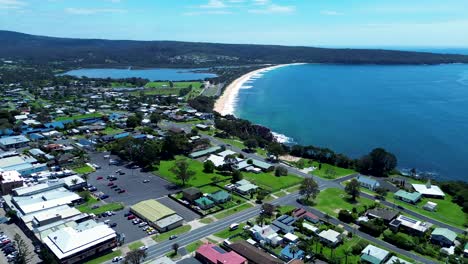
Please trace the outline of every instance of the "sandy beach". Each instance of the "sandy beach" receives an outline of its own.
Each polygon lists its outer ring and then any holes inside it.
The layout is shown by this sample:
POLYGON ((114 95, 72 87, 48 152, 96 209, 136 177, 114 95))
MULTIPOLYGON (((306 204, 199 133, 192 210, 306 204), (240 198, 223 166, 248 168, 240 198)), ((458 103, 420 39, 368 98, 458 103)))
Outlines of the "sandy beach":
POLYGON ((234 115, 235 106, 237 101, 239 90, 250 80, 256 79, 261 77, 263 73, 279 68, 287 66, 304 64, 302 63, 295 63, 293 64, 283 64, 272 66, 267 67, 250 72, 246 74, 235 80, 226 87, 223 93, 219 99, 215 103, 214 110, 222 115, 234 115))

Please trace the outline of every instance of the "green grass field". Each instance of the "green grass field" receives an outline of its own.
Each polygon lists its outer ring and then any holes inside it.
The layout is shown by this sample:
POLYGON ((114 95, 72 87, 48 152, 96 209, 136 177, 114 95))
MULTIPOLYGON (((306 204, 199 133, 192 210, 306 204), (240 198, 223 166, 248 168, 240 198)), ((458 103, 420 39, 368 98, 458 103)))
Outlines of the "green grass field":
POLYGON ((299 184, 303 181, 303 178, 290 174, 286 176, 282 176, 278 177, 274 175, 274 172, 263 173, 257 174, 249 172, 242 172, 244 179, 248 180, 260 187, 264 189, 272 191, 272 192, 287 188, 299 184))
POLYGON ((203 242, 199 240, 199 241, 194 242, 186 246, 185 248, 187 251, 187 252, 191 253, 197 250, 200 246, 204 244, 203 242))
MULTIPOLYGON (((201 82, 173 82, 173 88, 188 88, 191 84, 193 88, 200 88, 202 84, 201 82)), ((145 86, 145 88, 172 88, 169 86, 169 82, 148 82, 145 86)))
POLYGON ((97 112, 95 113, 85 114, 70 116, 64 116, 56 118, 55 121, 56 121, 75 120, 89 118, 96 118, 101 117, 104 115, 102 114, 97 112))
POLYGON ((436 199, 422 198, 420 202, 416 205, 412 205, 402 201, 393 198, 393 193, 387 193, 386 200, 401 206, 407 209, 431 218, 445 223, 456 227, 465 228, 465 226, 468 222, 468 215, 463 212, 461 207, 456 204, 452 202, 452 197, 449 195, 447 193, 445 199, 436 199), (438 204, 436 211, 434 212, 427 211, 422 208, 428 201, 430 201, 438 204))
POLYGON ((213 222, 214 220, 211 218, 204 218, 199 221, 200 222, 204 224, 209 224, 213 222))
POLYGON ((177 228, 164 233, 159 234, 152 237, 153 240, 157 242, 161 242, 169 239, 169 237, 173 235, 177 235, 188 232, 191 230, 191 226, 189 225, 185 225, 177 228))
POLYGON ((122 129, 114 128, 110 127, 106 127, 105 129, 100 132, 106 135, 109 135, 116 134, 124 132, 124 130, 122 129))
POLYGON ((315 166, 317 169, 309 173, 316 176, 327 179, 335 179, 356 173, 357 172, 351 169, 342 168, 328 164, 322 163, 322 166, 320 170, 318 169, 319 165, 319 163, 315 161, 305 160, 306 167, 315 166))
POLYGON ((113 88, 128 87, 134 87, 136 86, 130 83, 122 82, 111 82, 111 87, 113 88))
POLYGON ((340 209, 351 210, 354 206, 359 210, 365 205, 373 205, 374 201, 364 198, 358 198, 356 203, 352 203, 348 200, 349 198, 347 194, 343 190, 336 188, 330 188, 320 192, 315 201, 316 205, 314 207, 321 211, 322 211, 332 216, 337 216, 340 209))
POLYGON ((92 208, 92 204, 97 203, 95 202, 91 204, 87 203, 83 204, 76 207, 78 210, 84 213, 92 213, 97 214, 95 215, 101 214, 107 211, 116 211, 121 210, 124 208, 123 204, 119 203, 109 203, 102 205, 99 206, 99 208, 93 209, 92 208))
POLYGON ((297 208, 295 206, 287 205, 283 205, 285 206, 280 206, 276 209, 278 210, 280 215, 286 214, 290 212, 295 209, 297 208))
POLYGON ((253 205, 249 203, 244 203, 240 205, 232 208, 230 209, 225 210, 214 215, 217 219, 221 219, 237 213, 239 212, 247 209, 253 207, 253 205))
POLYGON ((84 166, 73 168, 72 170, 79 174, 85 174, 90 173, 95 171, 94 168, 91 167, 87 165, 84 165, 84 166))
POLYGON ((141 241, 137 241, 133 243, 128 246, 128 248, 132 251, 138 249, 142 246, 144 246, 144 245, 141 241))
MULTIPOLYGON (((213 182, 212 178, 216 176, 222 179, 227 177, 222 176, 215 173, 207 173, 203 172, 203 163, 188 158, 186 159, 189 164, 189 169, 195 172, 195 176, 188 181, 187 186, 199 186, 208 184, 213 182)), ((169 170, 175 165, 175 159, 170 161, 161 161, 159 166, 159 170, 154 172, 154 173, 171 182, 177 184, 181 184, 181 181, 177 179, 175 174, 169 170)), ((176 159, 181 159, 184 157, 176 157, 176 159)))
POLYGON ((88 264, 98 264, 106 262, 111 260, 115 257, 120 256, 122 256, 122 252, 121 250, 117 250, 113 252, 99 257, 85 263, 88 264))
POLYGON ((229 227, 221 231, 214 234, 217 237, 224 239, 226 239, 231 236, 242 233, 243 232, 243 228, 245 225, 245 223, 240 223, 238 228, 236 230, 232 230, 232 232, 229 227))

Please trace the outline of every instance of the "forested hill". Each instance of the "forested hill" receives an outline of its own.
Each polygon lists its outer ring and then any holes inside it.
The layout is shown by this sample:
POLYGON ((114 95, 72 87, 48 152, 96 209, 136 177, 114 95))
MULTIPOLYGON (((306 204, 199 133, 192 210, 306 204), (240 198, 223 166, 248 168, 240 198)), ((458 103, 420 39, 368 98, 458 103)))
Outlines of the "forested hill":
POLYGON ((387 50, 353 49, 336 49, 305 47, 291 47, 287 46, 201 43, 166 41, 140 41, 84 39, 61 38, 38 36, 8 31, 0 31, 0 58, 7 60, 22 60, 29 63, 42 64, 58 63, 62 67, 124 66, 128 65, 146 67, 152 66, 181 67, 250 64, 303 62, 314 63, 372 64, 428 64, 451 63, 468 63, 468 56, 461 55, 395 51, 387 50))

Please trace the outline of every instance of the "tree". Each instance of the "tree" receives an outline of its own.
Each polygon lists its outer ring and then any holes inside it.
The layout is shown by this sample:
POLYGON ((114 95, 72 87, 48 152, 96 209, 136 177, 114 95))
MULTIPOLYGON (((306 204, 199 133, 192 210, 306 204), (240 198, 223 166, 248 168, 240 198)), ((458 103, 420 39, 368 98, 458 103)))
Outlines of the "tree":
POLYGON ((127 118, 126 125, 129 128, 134 128, 138 126, 141 122, 141 120, 135 115, 131 115, 127 118))
POLYGON ((177 255, 178 254, 178 250, 180 246, 179 245, 178 243, 174 243, 172 246, 173 251, 174 249, 174 254, 177 255))
POLYGON ((155 112, 151 114, 149 120, 150 118, 150 122, 154 124, 156 124, 162 119, 161 115, 155 112))
POLYGON ((368 174, 381 177, 386 176, 395 168, 397 164, 397 160, 395 155, 389 152, 382 148, 377 148, 373 150, 368 154, 364 156, 359 160, 357 165, 358 169, 361 173, 368 174))
POLYGON ((245 146, 250 150, 256 149, 258 146, 258 141, 256 139, 252 138, 245 140, 244 142, 245 146))
POLYGON ((360 191, 360 185, 358 181, 354 178, 351 181, 346 184, 345 188, 345 192, 349 195, 350 195, 353 201, 356 201, 356 198, 359 197, 360 191))
POLYGON ((234 170, 232 173, 232 180, 230 180, 234 183, 239 181, 243 179, 243 177, 242 173, 238 170, 234 170))
POLYGON ((378 197, 382 197, 383 198, 385 197, 387 193, 387 189, 386 189, 383 187, 377 187, 375 190, 376 193, 378 197))
POLYGON ((292 246, 291 244, 289 250, 292 255, 293 259, 294 259, 296 253, 298 253, 299 249, 297 245, 296 244, 292 244, 292 246))
POLYGON ((281 166, 277 166, 275 169, 275 176, 279 177, 280 176, 287 176, 288 172, 288 171, 285 167, 281 166))
POLYGON ((236 156, 232 155, 228 155, 224 157, 224 166, 225 166, 227 170, 232 171, 234 169, 234 165, 237 163, 237 159, 236 156))
POLYGON ((140 264, 147 256, 147 255, 146 251, 138 249, 136 249, 131 251, 126 254, 124 263, 127 264, 140 264))
POLYGON ((270 217, 273 216, 274 213, 276 209, 276 206, 269 203, 265 203, 263 204, 262 205, 262 213, 270 217))
POLYGON ((283 147, 280 143, 274 142, 267 146, 267 150, 270 154, 274 155, 276 160, 277 160, 279 156, 285 153, 285 151, 283 147))
POLYGON ((299 193, 304 196, 307 201, 312 197, 314 200, 320 191, 317 183, 311 178, 304 178, 300 186, 299 193))
POLYGON ((18 252, 17 258, 15 262, 17 264, 24 264, 28 263, 32 260, 32 256, 31 253, 27 244, 22 238, 19 234, 15 234, 14 237, 14 241, 16 245, 18 252))
POLYGON ((182 181, 182 186, 185 186, 188 181, 195 175, 195 172, 189 169, 189 163, 184 159, 180 159, 175 162, 175 165, 169 170, 175 174, 176 178, 182 181))
POLYGON ((78 179, 75 178, 71 180, 72 184, 75 185, 78 183, 78 179))
POLYGON ((266 216, 263 214, 259 214, 256 219, 256 221, 258 225, 263 226, 265 222, 266 216))
POLYGON ((213 173, 215 168, 215 164, 210 160, 208 160, 204 162, 204 170, 202 170, 206 173, 213 173))

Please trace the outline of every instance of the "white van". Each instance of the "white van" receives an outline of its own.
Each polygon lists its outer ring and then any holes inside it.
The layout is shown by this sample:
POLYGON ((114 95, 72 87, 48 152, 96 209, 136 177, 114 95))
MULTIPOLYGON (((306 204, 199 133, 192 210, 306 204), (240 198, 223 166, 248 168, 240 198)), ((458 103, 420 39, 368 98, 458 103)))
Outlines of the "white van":
POLYGON ((239 224, 238 223, 234 223, 230 225, 230 230, 236 230, 239 226, 239 224))

